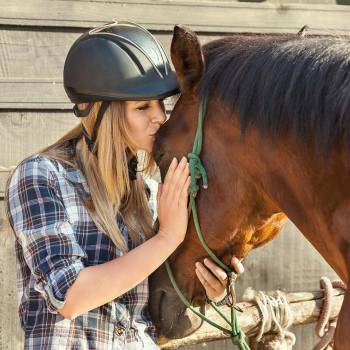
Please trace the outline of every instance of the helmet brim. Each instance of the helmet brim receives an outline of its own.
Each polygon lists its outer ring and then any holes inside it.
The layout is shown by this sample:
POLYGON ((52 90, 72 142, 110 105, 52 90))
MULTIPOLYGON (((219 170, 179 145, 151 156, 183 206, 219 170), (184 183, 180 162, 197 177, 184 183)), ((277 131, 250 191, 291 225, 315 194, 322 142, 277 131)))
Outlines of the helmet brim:
POLYGON ((152 81, 148 81, 147 84, 136 84, 130 80, 128 86, 124 85, 124 92, 119 88, 114 92, 99 91, 90 92, 83 89, 79 89, 79 93, 68 87, 66 87, 66 91, 72 102, 76 103, 85 102, 107 101, 122 100, 143 100, 162 99, 176 94, 180 92, 180 88, 176 76, 175 72, 171 71, 167 76, 162 79, 155 79, 152 81))

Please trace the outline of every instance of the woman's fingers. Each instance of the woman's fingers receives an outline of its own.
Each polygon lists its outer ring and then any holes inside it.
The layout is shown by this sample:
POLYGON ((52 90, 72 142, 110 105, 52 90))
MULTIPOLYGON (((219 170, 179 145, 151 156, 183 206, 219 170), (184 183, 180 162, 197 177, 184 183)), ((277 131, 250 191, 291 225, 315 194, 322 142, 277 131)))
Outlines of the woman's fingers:
POLYGON ((231 263, 233 267, 237 274, 241 274, 244 272, 244 268, 243 265, 239 259, 234 256, 233 256, 231 260, 231 263))
POLYGON ((169 197, 173 199, 178 204, 179 194, 181 191, 178 190, 181 189, 183 184, 187 177, 189 173, 189 169, 186 157, 183 157, 175 170, 169 183, 169 187, 168 191, 169 197))
POLYGON ((205 278, 201 272, 197 267, 195 270, 195 271, 198 278, 205 289, 207 296, 211 299, 215 294, 216 296, 217 292, 210 284, 205 278))
POLYGON ((162 194, 165 201, 169 204, 179 206, 179 200, 181 195, 182 189, 185 185, 189 174, 189 166, 186 157, 183 157, 177 165, 174 159, 170 165, 163 184, 162 194))
POLYGON ((205 258, 204 261, 204 263, 208 268, 218 279, 221 283, 222 285, 226 286, 227 282, 227 276, 226 272, 213 262, 211 259, 205 258))
POLYGON ((188 176, 184 185, 181 191, 179 201, 179 205, 183 205, 187 206, 188 202, 188 197, 189 193, 188 190, 191 183, 191 176, 188 176))
MULTIPOLYGON (((204 261, 204 265, 199 262, 196 263, 196 274, 204 287, 206 291, 208 298, 214 301, 217 299, 221 300, 226 292, 227 282, 227 275, 225 271, 220 267, 214 263, 211 259, 205 257, 204 261)), ((242 263, 235 256, 231 260, 232 265, 235 271, 239 274, 243 273, 244 269, 242 263)))
MULTIPOLYGON (((179 164, 175 158, 170 165, 164 180, 158 199, 158 203, 157 203, 159 226, 160 231, 164 232, 168 232, 169 237, 172 239, 176 238, 176 242, 182 242, 185 236, 188 223, 188 211, 183 192, 183 188, 187 186, 188 188, 188 177, 189 171, 186 156, 182 160, 179 164)), ((186 197, 188 197, 188 192, 186 188, 186 197)))
MULTIPOLYGON (((184 187, 188 189, 188 183, 187 185, 189 174, 189 169, 188 162, 187 164, 180 175, 176 184, 174 185, 176 189, 174 192, 174 199, 176 203, 181 204, 180 202, 182 197, 182 193, 184 189, 184 187)), ((187 194, 188 196, 188 192, 187 190, 187 194)))
POLYGON ((223 286, 221 282, 204 266, 201 263, 197 262, 196 265, 197 270, 201 273, 202 276, 205 280, 211 287, 213 289, 218 292, 221 292, 223 288, 223 286))

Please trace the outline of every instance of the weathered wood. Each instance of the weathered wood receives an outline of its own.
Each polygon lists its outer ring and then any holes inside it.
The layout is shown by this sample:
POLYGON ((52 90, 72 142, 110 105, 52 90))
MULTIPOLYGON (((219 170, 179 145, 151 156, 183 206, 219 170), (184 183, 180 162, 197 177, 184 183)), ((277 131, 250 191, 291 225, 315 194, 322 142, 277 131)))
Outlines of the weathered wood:
POLYGON ((16 166, 22 159, 47 146, 55 141, 78 122, 72 112, 8 112, 2 111, 0 114, 0 147, 1 151, 0 164, 0 197, 4 196, 5 183, 11 167, 16 166))
MULTIPOLYGON (((300 325, 317 322, 322 308, 323 300, 323 294, 320 290, 316 292, 311 292, 291 293, 286 295, 294 318, 293 325, 300 325)), ((205 321, 202 326, 195 332, 186 338, 168 341, 164 339, 160 339, 161 349, 176 349, 182 346, 186 346, 205 342, 209 342, 220 339, 229 338, 229 336, 218 330, 207 323, 205 321)), ((246 333, 254 331, 260 322, 260 318, 259 309, 253 304, 244 302, 237 304, 243 309, 243 313, 237 313, 239 326, 246 333)), ((341 290, 337 289, 332 292, 332 299, 331 320, 338 316, 344 297, 345 292, 341 290)), ((227 324, 222 319, 212 308, 207 308, 206 313, 207 317, 220 325, 227 328, 227 324)), ((230 318, 230 310, 226 307, 219 308, 229 320, 230 318)))
POLYGON ((69 100, 64 91, 63 85, 61 81, 57 82, 52 79, 30 79, 23 78, 19 79, 0 79, 0 85, 2 93, 0 95, 0 108, 5 109, 11 108, 16 109, 67 109, 72 105, 69 100))
POLYGON ((14 239, 12 234, 8 229, 4 219, 4 205, 3 201, 0 201, 0 282, 0 295, 1 299, 0 306, 0 350, 15 350, 23 349, 23 332, 21 329, 18 314, 16 280, 16 263, 14 247, 14 239))
MULTIPOLYGON (((307 3, 314 4, 321 4, 325 3, 330 4, 335 4, 336 2, 332 0, 302 0, 304 1, 298 0, 277 0, 281 3, 287 4, 292 3, 304 3, 309 4, 307 3)), ((190 1, 185 1, 188 3, 196 4, 200 3, 209 2, 213 4, 223 2, 223 0, 192 0, 190 1)), ((108 1, 111 2, 119 3, 121 2, 126 4, 135 3, 140 3, 140 0, 110 0, 108 1)), ((106 0, 93 0, 96 2, 106 2, 106 0)), ((78 0, 76 1, 88 2, 92 0, 90 0, 78 0)), ((256 1, 250 0, 253 2, 258 2, 260 1, 256 1)), ((64 0, 62 1, 66 1, 68 0, 64 0)), ((175 2, 174 0, 171 1, 175 2)), ((176 2, 179 3, 179 1, 176 2)), ((152 0, 147 0, 150 1, 152 0)), ((227 0, 225 1, 228 2, 227 0)), ((265 1, 267 0, 262 0, 265 1)), ((268 0, 271 1, 273 0, 268 0)))
POLYGON ((97 2, 63 1, 27 0, 23 2, 18 0, 14 1, 1 0, 0 24, 35 26, 74 27, 89 28, 106 22, 114 18, 131 20, 143 25, 149 29, 158 30, 172 30, 174 24, 186 24, 196 31, 215 32, 293 32, 307 23, 315 31, 324 33, 330 30, 341 31, 347 34, 350 30, 350 22, 348 18, 350 10, 347 6, 331 5, 284 4, 274 3, 245 3, 221 1, 207 1, 199 2, 174 0, 170 1, 157 1, 145 0, 141 3, 135 2, 117 2, 101 1, 97 2), (318 16, 321 10, 323 16, 318 16))
MULTIPOLYGON (((70 47, 80 34, 86 31, 82 28, 76 29, 64 29, 53 31, 52 28, 47 28, 43 31, 39 31, 35 28, 26 28, 26 30, 19 28, 7 28, 2 27, 0 31, 0 78, 21 80, 20 79, 44 80, 50 78, 47 82, 62 82, 63 76, 63 68, 65 59, 70 47)), ((172 36, 172 32, 163 32, 161 33, 152 31, 152 33, 162 45, 167 53, 170 54, 170 45, 172 36)), ((223 35, 206 35, 200 34, 199 38, 202 44, 222 36, 223 35)), ((1 91, 5 90, 0 87, 1 91)))
POLYGON ((15 165, 25 157, 54 142, 66 132, 77 124, 79 121, 74 115, 72 111, 64 111, 14 112, 0 111, 0 138, 1 160, 0 167, 9 167, 15 165))

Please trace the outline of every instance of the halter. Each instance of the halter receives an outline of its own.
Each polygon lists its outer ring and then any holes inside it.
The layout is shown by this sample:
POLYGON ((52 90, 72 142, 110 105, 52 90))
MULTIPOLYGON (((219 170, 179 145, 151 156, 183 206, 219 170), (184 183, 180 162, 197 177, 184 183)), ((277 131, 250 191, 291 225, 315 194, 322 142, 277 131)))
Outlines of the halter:
POLYGON ((230 329, 223 327, 208 319, 205 315, 198 311, 193 306, 180 290, 177 284, 168 261, 165 261, 165 266, 173 287, 181 300, 189 309, 203 320, 225 333, 230 335, 233 344, 238 345, 240 350, 250 350, 245 340, 245 336, 242 330, 239 329, 236 311, 234 305, 236 301, 235 294, 234 285, 237 275, 230 267, 222 262, 213 252, 206 243, 201 230, 197 213, 195 199, 199 188, 197 181, 202 177, 202 186, 204 189, 208 188, 208 181, 206 172, 199 157, 202 148, 203 126, 206 111, 207 99, 205 95, 201 101, 199 109, 198 119, 198 123, 192 150, 188 155, 191 178, 190 195, 190 200, 188 209, 193 218, 198 237, 201 244, 207 253, 220 267, 226 271, 228 279, 227 291, 231 298, 230 302, 231 314, 231 321, 226 317, 212 301, 208 300, 209 303, 214 309, 229 325, 230 329))

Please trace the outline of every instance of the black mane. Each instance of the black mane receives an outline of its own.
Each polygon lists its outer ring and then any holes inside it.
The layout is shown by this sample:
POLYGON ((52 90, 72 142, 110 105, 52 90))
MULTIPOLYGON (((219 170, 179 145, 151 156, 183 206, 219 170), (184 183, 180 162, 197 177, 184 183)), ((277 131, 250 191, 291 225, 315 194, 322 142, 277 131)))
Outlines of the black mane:
POLYGON ((231 113, 237 112, 243 135, 249 126, 254 125, 261 133, 276 136, 287 133, 305 141, 312 139, 319 150, 327 153, 336 141, 345 141, 350 147, 350 42, 349 38, 329 37, 302 37, 295 35, 281 35, 277 36, 232 36, 213 41, 203 46, 206 69, 202 80, 200 94, 220 98, 231 113))

